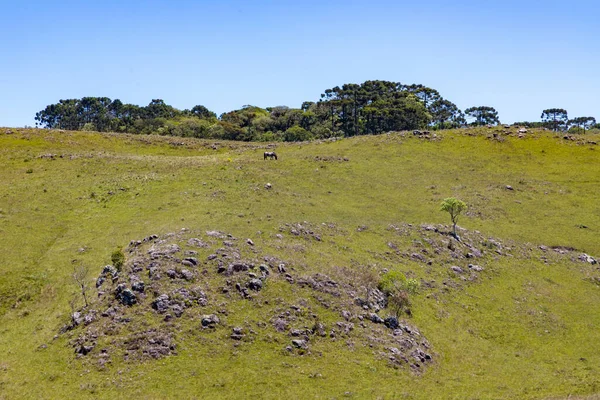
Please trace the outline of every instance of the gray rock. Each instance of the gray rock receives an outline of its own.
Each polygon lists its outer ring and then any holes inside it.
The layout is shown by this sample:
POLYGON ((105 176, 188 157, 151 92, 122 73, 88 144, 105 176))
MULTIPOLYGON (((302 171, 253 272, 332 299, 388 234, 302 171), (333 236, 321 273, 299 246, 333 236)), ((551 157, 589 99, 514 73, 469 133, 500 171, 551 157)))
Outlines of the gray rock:
POLYGON ((369 320, 375 323, 383 323, 385 322, 383 318, 381 318, 378 314, 374 313, 370 313, 368 316, 369 320))
POLYGON ((76 349, 76 353, 79 354, 84 355, 84 356, 88 354, 94 349, 94 345, 92 344, 84 344, 82 345, 76 349))
POLYGON ((384 320, 384 322, 385 326, 391 329, 396 329, 399 327, 399 323, 397 318, 395 317, 389 317, 384 320))
POLYGON ((584 253, 579 256, 579 260, 594 265, 598 263, 596 259, 591 256, 587 254, 584 253))
POLYGON ((211 315, 203 315, 201 319, 201 323, 203 327, 214 327, 215 325, 220 323, 220 320, 217 315, 213 314, 209 314, 211 315))
POLYGON ((166 271, 167 276, 172 279, 174 279, 178 277, 177 271, 173 269, 170 269, 166 271))
POLYGON ((247 264, 243 263, 233 263, 229 265, 227 272, 230 274, 241 272, 245 272, 249 270, 250 268, 251 267, 247 264))
POLYGON ((452 266, 451 269, 454 273, 460 274, 464 273, 463 269, 457 266, 452 266))
POLYGON ((274 328, 279 332, 284 332, 287 328, 288 324, 285 320, 278 318, 280 319, 275 320, 273 323, 274 328))
POLYGON ((104 276, 100 276, 100 278, 99 276, 96 282, 96 288, 98 288, 102 286, 102 285, 105 281, 106 280, 104 276))
POLYGON ((236 340, 242 340, 245 336, 245 334, 243 332, 243 328, 241 327, 234 327, 232 331, 231 338, 231 339, 236 340))
POLYGON ((477 272, 480 272, 484 270, 484 268, 478 265, 469 264, 468 267, 470 269, 477 272))
POLYGON ((143 281, 137 281, 132 284, 132 290, 137 292, 144 293, 145 289, 145 285, 143 281))
POLYGON ((180 275, 187 281, 192 281, 194 277, 193 273, 190 271, 186 269, 182 269, 180 275))
POLYGON ((163 313, 167 311, 170 305, 170 299, 168 295, 166 294, 162 294, 152 302, 152 308, 159 312, 159 313, 163 313))
POLYGON ((249 281, 247 285, 249 289, 256 291, 260 291, 262 289, 263 283, 260 279, 253 279, 249 281))
MULTIPOLYGON (((122 304, 127 306, 131 306, 137 303, 137 297, 133 291, 131 289, 127 288, 123 288, 119 290, 118 290, 116 294, 118 299, 121 303, 122 304)), ((119 285, 120 286, 124 284, 119 285)))
POLYGON ((506 184, 505 189, 513 191, 511 190, 515 190, 514 189, 512 186, 508 185, 507 185, 506 184))
POLYGON ((319 322, 318 322, 313 326, 312 333, 322 337, 324 337, 327 335, 325 326, 323 323, 319 322))
POLYGON ((291 341, 294 347, 302 349, 306 349, 308 347, 307 345, 307 341, 302 339, 295 339, 291 341))
POLYGON ((251 246, 254 246, 254 243, 249 237, 246 241, 247 244, 251 246))
POLYGON ((186 261, 190 263, 191 265, 196 266, 198 265, 198 261, 196 257, 188 257, 183 260, 184 261, 186 261))

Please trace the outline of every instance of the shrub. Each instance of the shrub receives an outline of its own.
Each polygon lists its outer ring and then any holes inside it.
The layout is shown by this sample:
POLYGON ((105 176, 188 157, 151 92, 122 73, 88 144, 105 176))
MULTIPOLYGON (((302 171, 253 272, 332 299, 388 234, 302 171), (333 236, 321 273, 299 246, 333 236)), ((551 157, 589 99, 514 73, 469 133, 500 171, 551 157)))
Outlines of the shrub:
POLYGON ((113 265, 117 270, 117 271, 121 272, 125 260, 125 256, 122 250, 121 249, 117 249, 112 253, 111 258, 113 265))

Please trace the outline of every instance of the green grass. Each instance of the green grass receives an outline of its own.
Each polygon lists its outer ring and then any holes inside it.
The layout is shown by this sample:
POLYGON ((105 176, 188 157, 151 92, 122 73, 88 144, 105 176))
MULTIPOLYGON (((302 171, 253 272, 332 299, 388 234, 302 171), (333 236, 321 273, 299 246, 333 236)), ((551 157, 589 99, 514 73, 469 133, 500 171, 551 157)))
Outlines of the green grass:
MULTIPOLYGON (((399 134, 365 137, 328 142, 277 145, 278 161, 263 161, 261 145, 171 138, 13 129, 12 135, 0 133, 0 398, 109 398, 132 396, 143 398, 384 398, 531 399, 590 395, 600 392, 600 332, 600 288, 585 278, 600 276, 595 268, 568 259, 582 252, 600 256, 600 212, 597 146, 538 132, 521 139, 491 140, 487 129, 443 132, 437 142, 399 134), (362 263, 403 270, 408 275, 444 281, 451 260, 438 261, 430 268, 390 252, 388 241, 409 253, 426 246, 417 230, 395 232, 389 225, 449 224, 449 218, 438 210, 441 199, 454 196, 470 205, 458 225, 511 244, 513 257, 486 257, 480 280, 448 291, 424 292, 414 298, 412 321, 431 343, 436 362, 421 375, 391 367, 364 348, 349 349, 342 341, 317 343, 309 356, 284 355, 279 344, 258 341, 235 348, 223 339, 226 329, 200 335, 193 321, 182 322, 178 355, 140 364, 116 360, 104 371, 76 358, 64 335, 52 340, 69 318, 69 303, 76 290, 70 277, 74 265, 87 265, 96 277, 115 249, 125 247, 131 240, 188 228, 202 232, 214 229, 253 239, 263 251, 302 266, 304 270, 334 274, 337 268, 362 263), (321 242, 286 236, 282 242, 274 237, 284 224, 306 221, 323 232, 321 242), (541 261, 540 245, 573 247, 578 251, 563 257, 552 254, 548 264, 541 261)), ((260 310, 243 303, 231 313, 231 323, 260 319, 260 310)), ((275 285, 262 295, 292 299, 303 295, 275 285)))

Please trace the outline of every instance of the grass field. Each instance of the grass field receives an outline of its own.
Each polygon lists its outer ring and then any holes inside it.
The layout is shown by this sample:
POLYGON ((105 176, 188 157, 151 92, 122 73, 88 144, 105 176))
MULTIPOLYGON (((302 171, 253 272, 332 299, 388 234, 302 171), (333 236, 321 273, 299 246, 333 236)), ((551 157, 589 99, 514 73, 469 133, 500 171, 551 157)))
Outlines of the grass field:
MULTIPOLYGON (((280 398, 535 399, 586 398, 600 392, 600 292, 598 267, 576 260, 581 252, 600 257, 600 160, 596 134, 570 141, 548 132, 533 132, 522 138, 500 134, 494 139, 490 129, 446 131, 432 141, 401 133, 311 143, 277 144, 278 161, 263 161, 264 144, 217 142, 175 138, 0 128, 0 399, 35 398, 280 398), (234 345, 227 339, 232 326, 258 323, 278 299, 290 304, 303 298, 311 308, 319 308, 309 293, 274 280, 258 296, 259 301, 231 301, 225 325, 207 333, 198 329, 198 313, 177 320, 178 355, 138 363, 117 357, 101 369, 88 358, 76 358, 69 335, 58 332, 70 319, 70 301, 78 296, 71 276, 75 265, 88 267, 94 280, 115 250, 153 234, 180 232, 183 227, 199 234, 216 229, 252 241, 260 252, 285 260, 301 274, 324 273, 344 282, 357 265, 368 265, 375 270, 398 269, 415 278, 437 282, 413 297, 412 317, 404 317, 420 330, 431 346, 434 361, 418 373, 404 367, 395 368, 354 337, 347 340, 315 340, 309 355, 289 354, 283 351, 285 336, 234 345), (448 215, 439 211, 440 200, 452 196, 465 200, 469 208, 459 221, 462 235, 486 253, 477 262, 485 268, 474 281, 457 279, 448 268, 467 264, 433 250, 446 239, 421 229, 421 225, 449 225, 448 215), (299 223, 311 227, 323 240, 291 235, 287 227, 299 223), (432 266, 410 257, 413 252, 427 254, 432 266), (502 254, 494 252, 491 242, 502 242, 502 254), (564 255, 552 250, 552 246, 566 249, 564 255)), ((153 326, 159 323, 155 316, 137 313, 134 320, 153 326)), ((332 310, 322 310, 325 322, 333 324, 340 319, 332 310)))

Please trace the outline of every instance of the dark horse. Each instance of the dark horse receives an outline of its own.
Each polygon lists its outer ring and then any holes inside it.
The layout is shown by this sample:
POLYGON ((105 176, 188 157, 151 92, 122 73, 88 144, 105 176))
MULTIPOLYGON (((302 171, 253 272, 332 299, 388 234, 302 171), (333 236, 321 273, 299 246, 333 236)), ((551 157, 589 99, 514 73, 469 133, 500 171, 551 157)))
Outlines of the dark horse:
POLYGON ((277 156, 275 152, 264 152, 264 160, 266 160, 268 158, 277 160, 277 156))

